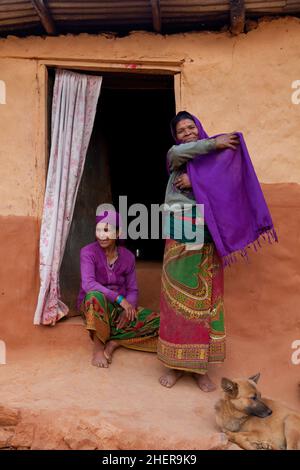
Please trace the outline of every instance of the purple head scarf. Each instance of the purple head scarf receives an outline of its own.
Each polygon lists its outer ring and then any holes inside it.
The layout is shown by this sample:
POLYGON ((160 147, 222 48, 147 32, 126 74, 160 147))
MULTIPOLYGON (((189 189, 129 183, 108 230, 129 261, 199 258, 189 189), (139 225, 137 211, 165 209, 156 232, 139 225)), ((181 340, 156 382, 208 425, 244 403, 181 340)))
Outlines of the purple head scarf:
MULTIPOLYGON (((229 149, 213 151, 205 155, 200 155, 187 163, 187 172, 191 182, 197 204, 204 204, 204 213, 205 221, 212 236, 218 252, 222 258, 225 266, 229 265, 237 260, 236 254, 239 253, 243 257, 247 258, 247 249, 252 246, 257 252, 257 245, 261 247, 259 237, 268 238, 269 242, 278 241, 271 216, 250 158, 242 133, 238 133, 240 144, 235 150, 229 149)), ((199 139, 209 138, 197 117, 192 116, 199 132, 199 139)), ((172 133, 175 140, 174 127, 172 127, 172 133)))
MULTIPOLYGON (((105 209, 99 211, 99 209, 97 209, 96 214, 96 225, 100 222, 107 223, 112 226, 119 230, 119 232, 122 231, 122 222, 121 215, 117 212, 108 208, 107 209, 103 208, 105 209)), ((125 244, 125 240, 121 238, 121 240, 118 236, 117 240, 117 244, 120 245, 124 246, 125 244)))

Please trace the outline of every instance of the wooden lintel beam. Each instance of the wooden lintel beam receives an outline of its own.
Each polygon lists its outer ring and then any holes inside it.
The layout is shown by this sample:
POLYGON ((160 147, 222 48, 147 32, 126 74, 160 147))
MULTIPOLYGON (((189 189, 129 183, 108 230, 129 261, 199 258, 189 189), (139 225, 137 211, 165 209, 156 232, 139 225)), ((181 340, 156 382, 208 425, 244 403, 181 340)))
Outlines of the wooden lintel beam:
POLYGON ((161 19, 160 4, 160 0, 151 0, 152 14, 153 24, 153 28, 156 32, 160 33, 161 31, 161 19))
POLYGON ((36 11, 45 30, 49 35, 55 35, 56 33, 56 28, 53 20, 50 13, 44 0, 31 0, 31 2, 36 11))
POLYGON ((243 32, 244 31, 245 21, 245 4, 244 0, 230 0, 230 30, 232 34, 237 35, 243 32))

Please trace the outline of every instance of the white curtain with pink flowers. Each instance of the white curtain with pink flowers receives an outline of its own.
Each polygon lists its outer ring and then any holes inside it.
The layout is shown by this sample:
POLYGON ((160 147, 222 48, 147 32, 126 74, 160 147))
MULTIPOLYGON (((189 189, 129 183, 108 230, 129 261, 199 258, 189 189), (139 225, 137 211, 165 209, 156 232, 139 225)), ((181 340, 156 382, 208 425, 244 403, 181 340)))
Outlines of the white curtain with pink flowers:
POLYGON ((34 324, 53 325, 68 313, 68 308, 60 299, 59 272, 71 223, 78 190, 84 166, 87 150, 93 127, 102 81, 102 77, 82 74, 57 69, 55 78, 52 107, 51 148, 41 229, 40 240, 40 290, 34 318, 34 324))

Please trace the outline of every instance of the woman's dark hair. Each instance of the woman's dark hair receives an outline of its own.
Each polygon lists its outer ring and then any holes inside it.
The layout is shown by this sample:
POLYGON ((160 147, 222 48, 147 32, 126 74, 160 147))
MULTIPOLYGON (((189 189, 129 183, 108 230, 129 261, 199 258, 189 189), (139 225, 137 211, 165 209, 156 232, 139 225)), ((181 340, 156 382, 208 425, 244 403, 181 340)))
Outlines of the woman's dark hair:
POLYGON ((194 119, 193 117, 189 112, 185 111, 181 111, 176 114, 176 116, 172 119, 171 124, 171 129, 174 137, 176 137, 176 127, 178 123, 182 120, 187 119, 194 121, 194 119))

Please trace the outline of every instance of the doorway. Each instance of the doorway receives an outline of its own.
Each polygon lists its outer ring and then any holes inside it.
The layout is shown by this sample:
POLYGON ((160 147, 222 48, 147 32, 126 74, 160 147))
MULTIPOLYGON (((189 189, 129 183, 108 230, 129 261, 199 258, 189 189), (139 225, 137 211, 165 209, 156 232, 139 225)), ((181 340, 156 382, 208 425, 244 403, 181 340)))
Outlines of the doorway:
MULTIPOLYGON (((71 227, 60 272, 62 299, 70 308, 70 315, 76 315, 76 299, 80 284, 80 275, 79 254, 82 247, 95 240, 95 212, 98 205, 104 203, 112 203, 118 211, 119 196, 126 195, 128 208, 133 203, 142 203, 150 210, 150 204, 163 204, 168 176, 166 169, 166 154, 173 142, 171 137, 169 123, 175 113, 174 75, 170 75, 112 72, 97 72, 103 79, 94 126, 88 150, 83 174, 78 193, 71 227)), ((165 240, 138 239, 134 240, 127 239, 125 245, 136 255, 138 263, 145 267, 145 263, 158 262, 162 261, 165 240)))

